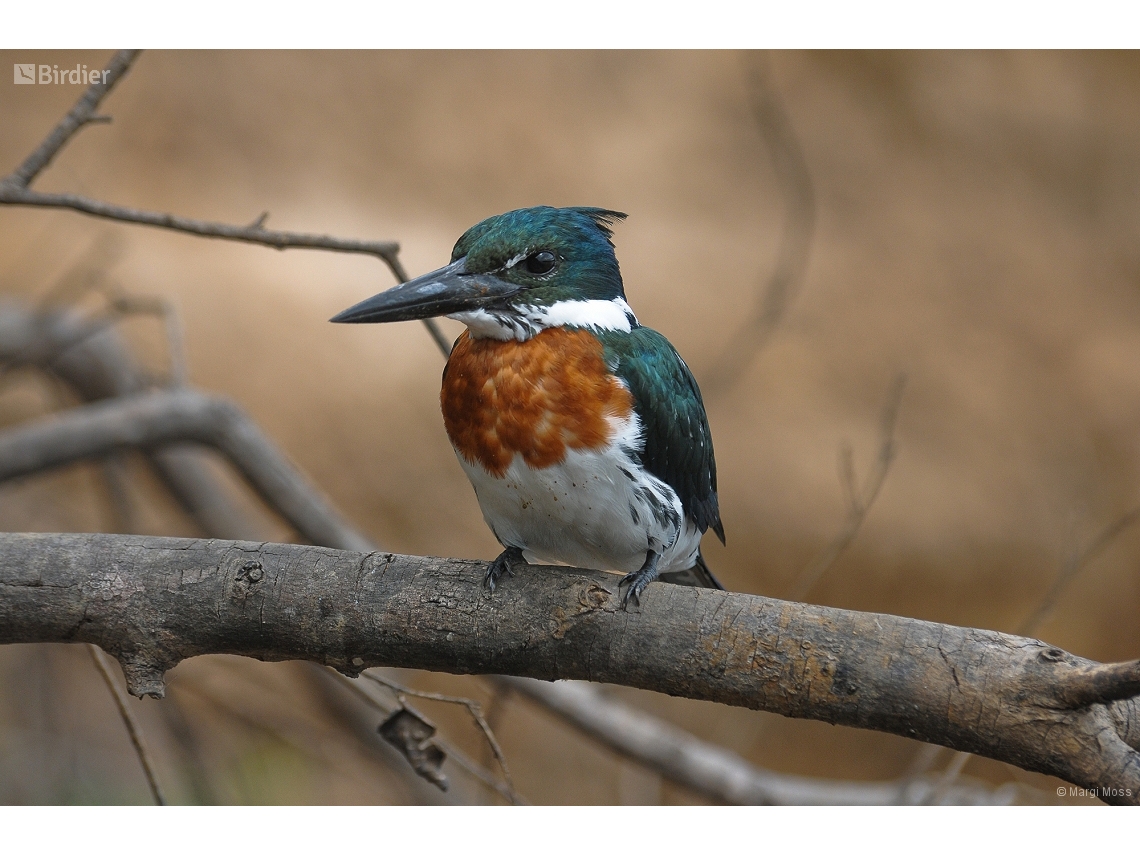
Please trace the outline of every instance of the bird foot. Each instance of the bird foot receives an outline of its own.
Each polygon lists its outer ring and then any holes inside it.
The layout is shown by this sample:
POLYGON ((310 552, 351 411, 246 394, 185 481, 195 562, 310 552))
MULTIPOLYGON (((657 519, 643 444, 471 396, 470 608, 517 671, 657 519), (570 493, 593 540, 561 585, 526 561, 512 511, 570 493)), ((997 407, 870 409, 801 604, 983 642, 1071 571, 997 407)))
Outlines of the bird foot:
POLYGON ((661 554, 650 550, 647 554, 645 562, 639 570, 625 576, 619 584, 619 589, 624 586, 628 586, 621 600, 621 610, 628 610, 628 606, 631 601, 636 606, 640 606, 639 597, 649 583, 659 578, 657 567, 661 554))
POLYGON ((507 547, 487 568, 484 578, 484 585, 489 595, 493 593, 498 582, 504 573, 510 576, 514 576, 513 567, 517 565, 524 565, 528 563, 524 557, 521 549, 516 547, 507 547))

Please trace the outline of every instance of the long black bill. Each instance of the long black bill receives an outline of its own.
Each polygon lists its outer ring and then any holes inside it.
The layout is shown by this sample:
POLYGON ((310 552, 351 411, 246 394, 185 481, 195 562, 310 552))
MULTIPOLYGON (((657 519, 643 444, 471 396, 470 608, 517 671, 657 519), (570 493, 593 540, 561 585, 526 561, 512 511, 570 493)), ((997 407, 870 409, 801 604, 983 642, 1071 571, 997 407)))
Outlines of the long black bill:
POLYGON ((399 285, 365 300, 331 318, 333 323, 378 323, 409 320, 419 320, 473 310, 490 305, 518 291, 519 287, 490 274, 468 274, 465 269, 465 257, 452 264, 399 285))

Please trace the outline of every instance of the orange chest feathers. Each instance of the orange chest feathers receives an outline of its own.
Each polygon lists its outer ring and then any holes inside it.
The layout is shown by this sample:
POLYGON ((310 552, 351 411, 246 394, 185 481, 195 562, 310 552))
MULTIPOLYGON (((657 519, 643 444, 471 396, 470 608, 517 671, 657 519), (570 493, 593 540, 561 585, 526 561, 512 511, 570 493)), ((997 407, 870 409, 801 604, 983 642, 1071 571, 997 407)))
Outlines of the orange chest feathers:
POLYGON ((568 450, 602 449, 610 443, 614 429, 610 419, 628 419, 632 412, 632 395, 606 367, 601 343, 588 331, 550 328, 523 342, 472 338, 467 330, 459 337, 445 368, 441 393, 441 407, 448 436, 455 450, 470 464, 480 464, 494 477, 502 477, 517 453, 531 468, 542 469, 562 462, 568 450))

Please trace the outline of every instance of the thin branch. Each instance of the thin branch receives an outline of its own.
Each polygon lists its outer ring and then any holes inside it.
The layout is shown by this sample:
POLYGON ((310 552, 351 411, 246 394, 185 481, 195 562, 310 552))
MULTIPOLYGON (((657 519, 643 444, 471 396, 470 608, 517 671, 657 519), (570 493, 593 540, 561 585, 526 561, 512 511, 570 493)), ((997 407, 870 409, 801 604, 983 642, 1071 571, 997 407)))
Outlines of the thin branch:
POLYGON ((942 799, 960 776, 969 760, 974 756, 967 752, 959 752, 954 755, 929 795, 930 800, 924 804, 940 804, 942 799))
POLYGON ((96 110, 103 99, 127 71, 141 52, 137 50, 121 50, 114 55, 97 83, 92 84, 78 101, 42 142, 2 183, 6 182, 17 188, 27 188, 79 129, 94 122, 103 123, 110 120, 106 117, 96 116, 96 110))
MULTIPOLYGON (((132 357, 120 336, 113 329, 104 329, 95 334, 86 333, 93 322, 70 310, 32 312, 10 303, 0 309, 0 365, 12 363, 33 365, 63 384, 81 400, 90 402, 140 393, 151 386, 151 380, 132 357)), ((268 527, 233 498, 206 460, 208 450, 192 445, 176 445, 154 449, 140 449, 160 480, 206 535, 225 538, 267 539, 268 527)))
POLYGON ((174 689, 158 708, 183 761, 181 766, 188 778, 193 803, 203 805, 213 805, 220 803, 210 779, 210 774, 204 761, 201 742, 186 716, 183 703, 174 689))
POLYGON ((89 644, 87 646, 96 667, 108 688, 115 702, 143 771, 155 802, 158 806, 165 806, 167 801, 158 781, 154 766, 140 726, 129 706, 129 698, 115 678, 107 662, 107 656, 97 645, 89 644))
POLYGON ((279 249, 302 248, 371 255, 382 259, 395 274, 397 269, 398 243, 391 241, 369 241, 337 238, 332 236, 265 229, 263 224, 267 215, 263 215, 249 225, 240 226, 183 217, 172 214, 138 209, 106 202, 71 193, 45 193, 30 189, 31 182, 80 128, 91 122, 99 104, 111 89, 124 75, 137 55, 138 51, 119 51, 109 63, 107 83, 93 84, 67 115, 26 160, 9 175, 0 180, 0 204, 68 209, 93 216, 116 221, 161 228, 199 236, 256 244, 279 249))
MULTIPOLYGON (((450 357, 451 343, 447 340, 434 318, 428 318, 421 321, 446 360, 450 357)), ((398 256, 393 255, 389 263, 394 276, 401 284, 410 280, 398 256)))
POLYGON ((247 416, 232 403, 185 389, 115 399, 75 408, 42 421, 0 433, 0 481, 127 449, 193 442, 215 447, 236 465, 246 480, 304 536, 315 542, 336 544, 342 548, 369 549, 369 542, 338 515, 317 489, 282 455, 247 416))
POLYGON ((379 257, 392 267, 391 260, 399 250, 399 243, 390 241, 371 241, 339 238, 327 235, 271 230, 260 227, 238 226, 183 217, 171 214, 136 209, 66 193, 44 193, 20 187, 3 179, 0 183, 0 204, 68 209, 102 218, 140 225, 146 225, 209 238, 215 238, 260 245, 281 250, 293 248, 314 249, 356 254, 365 254, 379 257))
POLYGON ((518 798, 505 756, 495 735, 483 714, 481 704, 472 699, 412 689, 375 673, 366 672, 361 675, 393 691, 401 704, 405 704, 405 695, 411 695, 419 698, 464 706, 482 732, 503 774, 507 791, 510 793, 511 804, 519 804, 518 798))
POLYGON ((733 752, 700 740, 683 730, 610 698, 595 684, 575 682, 549 682, 513 677, 490 677, 494 685, 517 692, 538 703, 570 725, 617 751, 679 784, 723 803, 746 805, 848 805, 939 804, 1011 804, 1015 794, 1009 787, 992 790, 978 781, 945 788, 935 795, 935 783, 915 775, 899 781, 837 781, 778 773, 752 765, 733 752))
POLYGON ((841 446, 839 472, 848 506, 845 522, 839 533, 815 559, 803 569, 788 592, 788 599, 799 601, 804 599, 824 574, 846 550, 855 538, 884 483, 890 467, 898 451, 894 435, 906 379, 906 374, 900 374, 895 380, 889 392, 880 417, 880 445, 872 468, 860 490, 854 471, 853 456, 849 445, 841 446))
POLYGON ((110 535, 0 534, 0 643, 94 642, 120 660, 132 695, 163 695, 163 673, 187 656, 217 653, 318 661, 351 675, 379 666, 562 679, 590 679, 897 734, 976 753, 1106 792, 1106 801, 1140 804, 1140 698, 1100 703, 1135 691, 1138 663, 1103 667, 1027 638, 900 617, 784 602, 751 595, 654 583, 645 591, 638 612, 620 609, 615 575, 575 568, 545 567, 515 577, 489 600, 481 595, 486 562, 340 551, 295 545, 110 535), (1096 690, 1081 694, 1082 675, 1092 672, 1096 690), (1093 695, 1099 701, 1075 708, 1071 704, 1093 695))
POLYGON ((1030 634, 1035 632, 1054 610, 1063 592, 1088 565, 1108 546, 1118 537, 1140 520, 1140 506, 1120 517, 1100 532, 1085 549, 1072 555, 1034 612, 1026 618, 1017 631, 1021 634, 1030 634))
POLYGON ((188 370, 185 352, 183 331, 179 314, 173 303, 160 297, 139 297, 118 293, 108 293, 109 310, 118 321, 132 314, 153 316, 161 321, 167 342, 168 376, 165 385, 176 386, 185 386, 188 379, 188 370))
MULTIPOLYGON (((346 756, 349 752, 335 750, 328 737, 333 730, 326 721, 305 721, 287 713, 275 714, 261 710, 254 714, 242 705, 233 703, 208 687, 189 680, 181 679, 171 687, 171 694, 193 699, 225 717, 244 726, 254 733, 262 734, 302 756, 345 775, 358 775, 349 764, 359 761, 359 747, 353 743, 350 750, 352 757, 346 756)), ((381 762, 387 761, 388 757, 380 757, 381 762)))
MULTIPOLYGON (((526 804, 523 800, 503 782, 499 780, 488 770, 466 756, 467 755, 441 736, 435 736, 434 740, 451 760, 466 772, 497 793, 511 804, 526 804)), ((385 704, 362 687, 357 680, 351 679, 336 671, 329 671, 334 675, 348 688, 362 700, 388 716, 398 707, 385 704)))
POLYGON ((768 149, 785 209, 785 216, 775 267, 759 294, 751 315, 733 337, 704 381, 711 392, 723 391, 737 381, 770 339, 786 312, 806 273, 816 216, 814 190, 807 162, 788 114, 772 85, 766 58, 745 67, 751 110, 768 149))

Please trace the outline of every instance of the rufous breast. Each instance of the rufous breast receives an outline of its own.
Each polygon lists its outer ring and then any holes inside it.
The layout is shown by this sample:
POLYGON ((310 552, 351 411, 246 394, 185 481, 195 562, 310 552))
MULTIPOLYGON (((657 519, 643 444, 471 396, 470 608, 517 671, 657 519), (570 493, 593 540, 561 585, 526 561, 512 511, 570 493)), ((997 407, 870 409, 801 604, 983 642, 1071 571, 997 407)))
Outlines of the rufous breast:
POLYGON ((479 464, 494 477, 502 477, 517 453, 531 468, 544 468, 562 463, 568 450, 593 450, 605 448, 613 440, 614 422, 629 419, 634 405, 629 390, 607 368, 601 342, 587 330, 554 327, 545 330, 525 341, 472 338, 467 330, 457 339, 444 372, 440 401, 446 429, 453 447, 469 464, 479 464))

